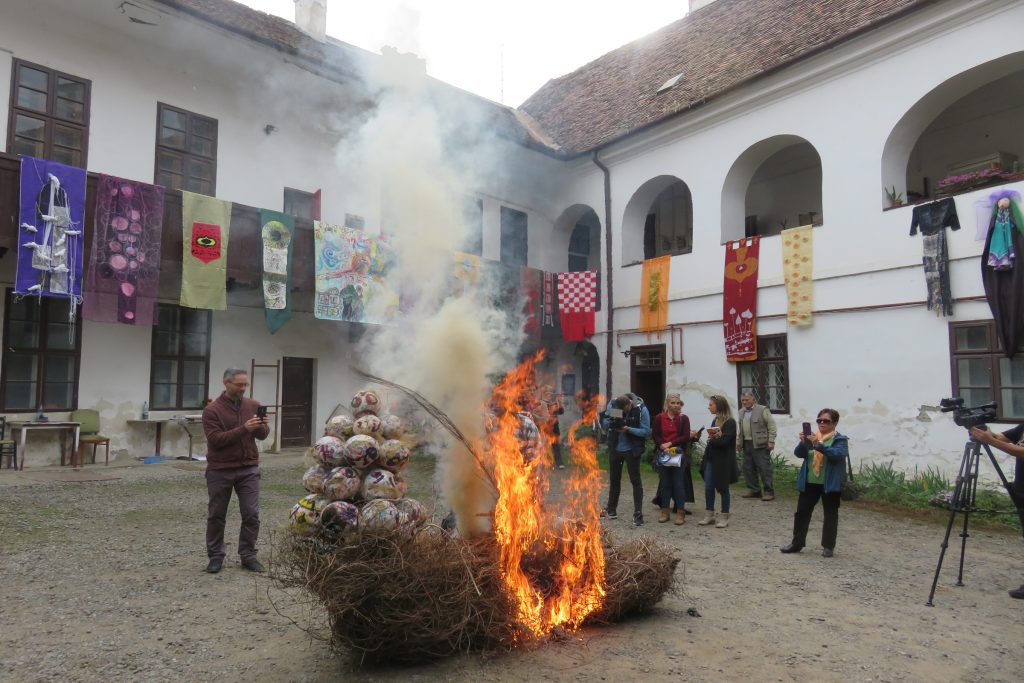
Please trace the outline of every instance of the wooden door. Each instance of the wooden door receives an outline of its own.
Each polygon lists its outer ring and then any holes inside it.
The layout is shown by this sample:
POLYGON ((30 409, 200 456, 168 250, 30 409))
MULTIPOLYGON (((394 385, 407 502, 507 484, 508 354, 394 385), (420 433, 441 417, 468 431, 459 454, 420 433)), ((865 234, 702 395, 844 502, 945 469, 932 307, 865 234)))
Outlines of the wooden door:
POLYGON ((282 447, 309 446, 312 442, 312 415, 314 358, 284 357, 282 365, 281 434, 280 444, 282 447))
POLYGON ((666 375, 665 362, 666 347, 662 345, 632 346, 630 350, 631 382, 631 392, 640 396, 644 401, 652 417, 662 411, 665 394, 666 375))

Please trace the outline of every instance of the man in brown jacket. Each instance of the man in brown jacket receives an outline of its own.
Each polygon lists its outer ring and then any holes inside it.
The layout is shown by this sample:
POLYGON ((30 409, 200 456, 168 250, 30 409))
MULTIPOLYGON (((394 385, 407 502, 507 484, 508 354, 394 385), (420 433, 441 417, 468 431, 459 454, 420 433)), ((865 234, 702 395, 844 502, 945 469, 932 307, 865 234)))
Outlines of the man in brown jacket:
POLYGON ((243 567, 249 571, 264 572, 264 567, 256 557, 256 544, 260 528, 259 509, 259 486, 260 480, 259 455, 255 439, 266 439, 270 432, 265 420, 256 416, 259 403, 243 396, 249 385, 248 372, 237 368, 229 368, 223 374, 224 392, 204 409, 202 421, 208 444, 206 477, 209 497, 206 542, 209 561, 206 571, 214 574, 221 570, 225 555, 224 535, 226 514, 233 489, 237 494, 242 522, 238 545, 238 552, 243 567))

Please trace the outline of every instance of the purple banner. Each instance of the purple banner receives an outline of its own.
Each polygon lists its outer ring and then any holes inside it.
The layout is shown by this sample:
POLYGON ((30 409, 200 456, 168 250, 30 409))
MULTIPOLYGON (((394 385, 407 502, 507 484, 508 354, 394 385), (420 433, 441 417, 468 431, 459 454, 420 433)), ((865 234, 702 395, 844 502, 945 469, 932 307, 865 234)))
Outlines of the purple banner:
POLYGON ((100 322, 150 326, 154 324, 159 285, 164 188, 101 174, 96 191, 95 227, 89 271, 86 278, 83 314, 87 319, 100 322))
POLYGON ((21 162, 17 269, 15 288, 16 294, 74 298, 81 298, 84 237, 83 222, 85 204, 86 170, 22 155, 21 162))

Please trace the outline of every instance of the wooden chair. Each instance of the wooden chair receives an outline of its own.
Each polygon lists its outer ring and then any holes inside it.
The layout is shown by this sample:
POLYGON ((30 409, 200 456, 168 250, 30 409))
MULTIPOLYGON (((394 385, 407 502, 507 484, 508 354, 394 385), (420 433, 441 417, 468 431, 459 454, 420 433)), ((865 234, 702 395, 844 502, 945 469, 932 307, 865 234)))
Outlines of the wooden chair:
POLYGON ((81 409, 71 412, 71 422, 80 422, 79 449, 77 454, 77 460, 80 465, 83 461, 83 449, 88 445, 92 445, 91 463, 96 464, 96 450, 99 445, 105 445, 105 465, 109 466, 109 448, 110 438, 99 434, 100 420, 98 411, 90 409, 81 409))
POLYGON ((4 458, 10 458, 11 467, 17 470, 17 448, 15 440, 7 438, 6 429, 6 417, 0 416, 0 469, 3 465, 4 458))

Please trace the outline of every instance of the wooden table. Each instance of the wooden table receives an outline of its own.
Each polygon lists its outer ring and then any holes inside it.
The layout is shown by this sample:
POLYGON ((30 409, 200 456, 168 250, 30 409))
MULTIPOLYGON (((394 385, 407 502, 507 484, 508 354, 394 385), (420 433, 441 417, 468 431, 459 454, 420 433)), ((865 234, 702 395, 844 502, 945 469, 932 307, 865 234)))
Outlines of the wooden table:
POLYGON ((9 422, 8 425, 13 432, 18 431, 20 436, 16 449, 16 457, 20 458, 20 470, 24 470, 25 460, 26 436, 28 431, 54 429, 61 430, 60 438, 61 442, 61 459, 63 463, 66 444, 66 431, 72 431, 74 443, 71 458, 72 467, 77 467, 80 431, 81 422, 55 421, 23 421, 21 422, 9 422))
POLYGON ((188 425, 201 423, 202 419, 202 414, 193 415, 177 416, 167 418, 157 418, 135 419, 127 420, 127 424, 150 425, 155 425, 155 437, 154 456, 160 459, 162 450, 162 431, 164 424, 171 423, 175 423, 182 427, 189 439, 189 446, 188 459, 192 461, 193 441, 194 437, 188 425))

